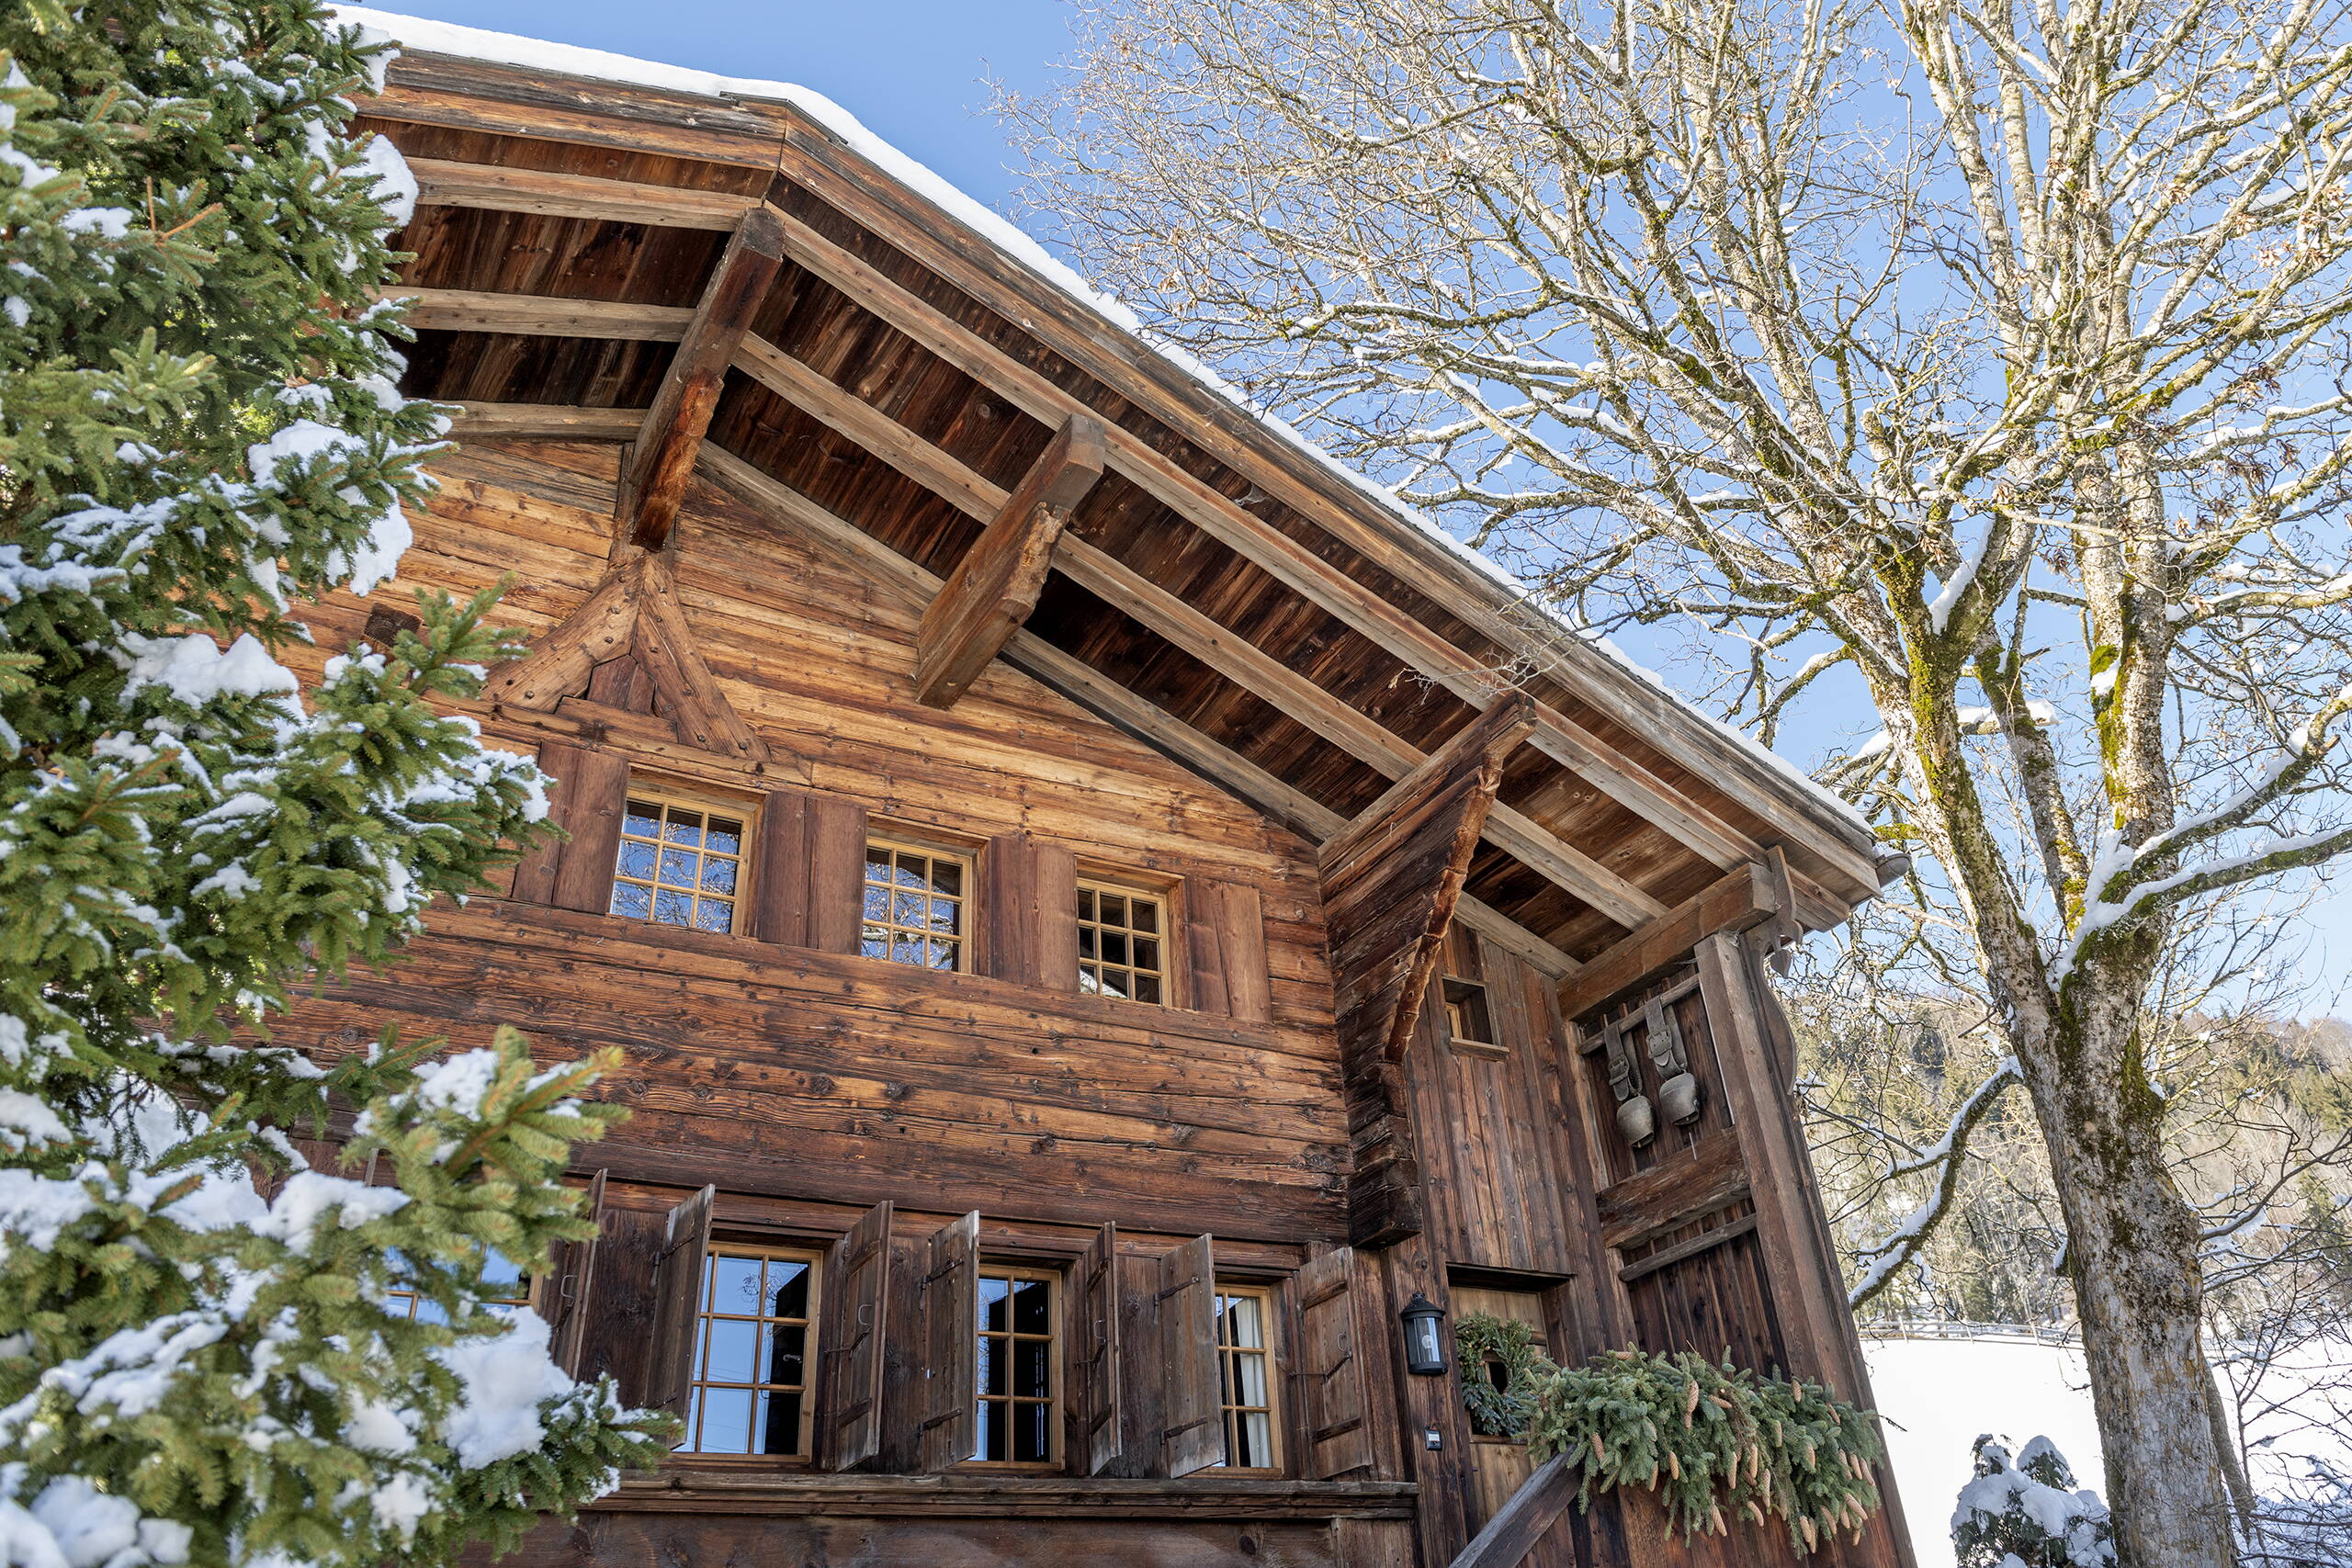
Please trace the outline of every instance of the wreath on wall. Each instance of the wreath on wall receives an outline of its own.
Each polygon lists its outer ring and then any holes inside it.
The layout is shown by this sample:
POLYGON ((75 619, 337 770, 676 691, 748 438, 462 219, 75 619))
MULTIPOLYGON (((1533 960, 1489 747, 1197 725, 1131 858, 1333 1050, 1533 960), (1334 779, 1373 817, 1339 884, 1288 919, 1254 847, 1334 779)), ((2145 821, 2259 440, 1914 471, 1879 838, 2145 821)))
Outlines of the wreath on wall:
POLYGON ((1456 1319, 1454 1332, 1463 1399, 1475 1434, 1526 1442, 1529 1425, 1536 1411, 1534 1391, 1542 1374, 1557 1371, 1537 1344, 1535 1328, 1525 1323, 1474 1312, 1456 1319))
POLYGON ((1855 1538, 1882 1502, 1871 1471, 1885 1454, 1875 1413, 1833 1399, 1820 1384, 1764 1376, 1687 1352, 1668 1357, 1626 1348, 1608 1353, 1577 1369, 1550 1368, 1525 1393, 1532 1410, 1526 1427, 1537 1461, 1569 1454, 1583 1471, 1578 1504, 1587 1505, 1592 1490, 1624 1485, 1653 1489, 1683 1535, 1728 1533, 1727 1517, 1744 1517, 1762 1527, 1770 1515, 1783 1520, 1799 1552, 1808 1554, 1840 1530, 1855 1538))

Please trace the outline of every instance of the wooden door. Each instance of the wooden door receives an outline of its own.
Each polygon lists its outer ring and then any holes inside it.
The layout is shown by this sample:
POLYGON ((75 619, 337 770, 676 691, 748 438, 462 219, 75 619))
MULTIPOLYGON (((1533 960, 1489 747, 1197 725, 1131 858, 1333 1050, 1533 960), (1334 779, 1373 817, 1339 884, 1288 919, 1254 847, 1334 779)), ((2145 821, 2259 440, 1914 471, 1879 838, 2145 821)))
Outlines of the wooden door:
MULTIPOLYGON (((1468 1492, 1464 1502, 1468 1527, 1473 1534, 1498 1511, 1534 1469, 1525 1445, 1499 1436, 1474 1434, 1470 1436, 1468 1492)), ((1477 1314, 1530 1325, 1548 1356, 1550 1345, 1541 1296, 1534 1292, 1454 1285, 1449 1291, 1453 1321, 1477 1314)), ((1457 1371, 1464 1381, 1484 1377, 1500 1383, 1502 1369, 1474 1366, 1464 1362, 1457 1371)))

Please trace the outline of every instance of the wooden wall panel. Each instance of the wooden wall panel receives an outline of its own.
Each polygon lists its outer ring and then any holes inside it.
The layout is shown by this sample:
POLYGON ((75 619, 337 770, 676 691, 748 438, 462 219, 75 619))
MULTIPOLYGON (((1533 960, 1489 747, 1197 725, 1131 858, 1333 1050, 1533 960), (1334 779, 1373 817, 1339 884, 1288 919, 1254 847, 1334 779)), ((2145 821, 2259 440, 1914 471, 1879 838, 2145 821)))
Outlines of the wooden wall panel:
POLYGON ((532 1534, 513 1554, 497 1560, 502 1568, 733 1568, 741 1564, 921 1564, 922 1568, 1091 1568, 1110 1559, 1159 1568, 1366 1568, 1395 1562, 1393 1532, 1368 1533, 1383 1555, 1340 1557, 1333 1548, 1334 1529, 1329 1521, 1189 1520, 1119 1519, 1109 1535, 1101 1518, 943 1517, 933 1500, 930 1517, 767 1517, 706 1513, 589 1512, 571 1527, 553 1522, 532 1534))

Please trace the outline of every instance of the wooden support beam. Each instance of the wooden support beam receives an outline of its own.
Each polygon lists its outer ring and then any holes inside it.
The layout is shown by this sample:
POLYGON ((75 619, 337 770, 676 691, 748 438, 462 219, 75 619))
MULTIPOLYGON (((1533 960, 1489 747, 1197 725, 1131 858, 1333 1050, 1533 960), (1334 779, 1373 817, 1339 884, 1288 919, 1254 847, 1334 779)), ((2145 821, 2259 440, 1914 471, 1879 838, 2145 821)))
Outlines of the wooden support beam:
POLYGON ((775 210, 762 206, 747 213, 720 255, 625 466, 617 499, 619 532, 639 548, 658 551, 667 544, 730 363, 782 265, 784 239, 775 210))
POLYGON ((1778 904, 1767 869, 1758 863, 1731 873, 1659 918, 1652 920, 1590 960, 1558 989, 1562 1019, 1571 1024, 1588 1010, 1691 953, 1700 941, 1717 931, 1740 931, 1778 913, 1778 904))
POLYGON ((483 209, 726 231, 735 231, 747 212, 763 205, 761 197, 658 186, 585 175, 413 156, 406 161, 419 185, 419 206, 458 206, 483 209))
POLYGON ((914 682, 917 699, 933 707, 950 708, 1033 612, 1071 511, 1101 478, 1102 468, 1102 425, 1097 419, 1073 415, 1059 430, 926 608, 917 631, 914 682))
POLYGON ((582 407, 568 405, 469 401, 455 405, 458 411, 452 420, 450 434, 462 439, 536 439, 582 442, 627 442, 634 439, 645 415, 642 409, 582 407))
MULTIPOLYGON (((1403 776, 1426 761, 1419 749, 1101 549, 1065 533, 1053 558, 1056 569, 1212 669, 1393 779, 1403 776)), ((756 338, 748 341, 739 362, 770 389, 972 515, 992 519, 1006 503, 1006 492, 952 457, 801 362, 756 338)), ((1490 841, 1616 922, 1632 930, 1664 913, 1665 906, 1518 810, 1498 805, 1489 816, 1487 831, 1490 841)), ((1539 705, 1529 706, 1539 745, 1548 724, 1567 724, 1539 705)), ((1704 815, 1685 803, 1677 814, 1694 823, 1704 815)), ((1588 738, 1577 743, 1595 757, 1603 755, 1600 744, 1588 738)))
POLYGON ((1362 811, 1323 848, 1322 858, 1327 865, 1354 852, 1367 836, 1381 831, 1398 813, 1443 790, 1456 778, 1484 768, 1498 768, 1534 728, 1533 703, 1522 696, 1506 699, 1481 713, 1362 811))
POLYGON ((674 343, 683 337, 695 311, 691 308, 395 285, 379 289, 379 299, 408 301, 407 324, 421 329, 674 343))
POLYGON ((1453 1562, 1450 1568, 1516 1568, 1574 1502, 1578 1495, 1580 1478, 1576 1453, 1555 1456, 1537 1468, 1453 1562))

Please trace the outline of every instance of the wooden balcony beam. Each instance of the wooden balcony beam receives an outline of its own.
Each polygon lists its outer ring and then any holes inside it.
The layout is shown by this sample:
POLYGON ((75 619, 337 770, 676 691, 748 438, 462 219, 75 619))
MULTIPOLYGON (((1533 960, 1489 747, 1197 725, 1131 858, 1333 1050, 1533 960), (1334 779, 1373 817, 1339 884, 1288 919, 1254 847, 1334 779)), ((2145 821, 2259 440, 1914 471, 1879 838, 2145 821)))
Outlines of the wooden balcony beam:
POLYGON ((729 366, 782 265, 784 243, 780 217, 763 206, 747 212, 724 250, 686 328, 630 454, 625 459, 617 500, 618 533, 640 549, 660 550, 668 542, 729 366))
POLYGON ((1073 415, 1058 431, 925 609, 916 635, 914 678, 917 699, 933 707, 950 708, 1032 614, 1050 570, 1054 551, 1073 510, 1101 478, 1103 460, 1102 424, 1090 416, 1073 415))

